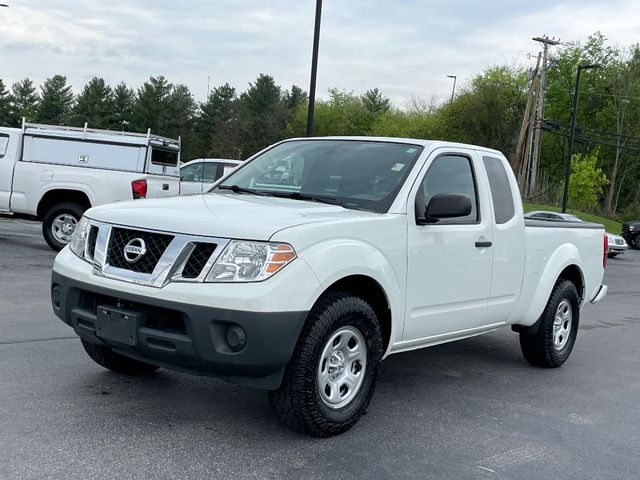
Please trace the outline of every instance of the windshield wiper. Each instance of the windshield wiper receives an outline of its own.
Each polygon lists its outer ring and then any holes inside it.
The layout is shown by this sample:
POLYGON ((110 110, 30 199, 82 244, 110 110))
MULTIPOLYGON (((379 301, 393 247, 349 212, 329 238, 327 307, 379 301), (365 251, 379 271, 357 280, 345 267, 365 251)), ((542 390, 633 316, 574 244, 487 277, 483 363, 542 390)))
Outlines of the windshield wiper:
POLYGON ((236 193, 244 193, 256 195, 261 196, 266 196, 267 194, 263 192, 256 190, 239 186, 235 184, 231 185, 220 185, 215 188, 225 190, 230 190, 236 193))
POLYGON ((282 193, 278 192, 273 194, 275 196, 293 199, 297 200, 310 201, 321 203, 345 207, 341 202, 334 198, 329 196, 323 196, 310 194, 306 194, 298 192, 286 192, 282 193))

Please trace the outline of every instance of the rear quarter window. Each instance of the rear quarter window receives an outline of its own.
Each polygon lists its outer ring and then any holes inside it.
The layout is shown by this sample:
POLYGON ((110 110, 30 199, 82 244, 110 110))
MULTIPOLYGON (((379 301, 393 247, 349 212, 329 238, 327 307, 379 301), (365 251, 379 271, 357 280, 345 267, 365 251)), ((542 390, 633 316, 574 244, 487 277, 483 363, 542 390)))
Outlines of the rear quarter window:
POLYGON ((513 196, 508 175, 505 169, 504 164, 500 159, 492 157, 483 157, 483 162, 489 181, 492 197, 495 220, 497 224, 504 224, 514 217, 515 211, 513 196))
POLYGON ((0 158, 4 157, 6 153, 8 145, 9 140, 9 136, 4 134, 0 134, 0 158))
POLYGON ((161 149, 159 148, 152 148, 151 161, 153 164, 158 165, 168 166, 175 167, 178 165, 178 151, 161 149))

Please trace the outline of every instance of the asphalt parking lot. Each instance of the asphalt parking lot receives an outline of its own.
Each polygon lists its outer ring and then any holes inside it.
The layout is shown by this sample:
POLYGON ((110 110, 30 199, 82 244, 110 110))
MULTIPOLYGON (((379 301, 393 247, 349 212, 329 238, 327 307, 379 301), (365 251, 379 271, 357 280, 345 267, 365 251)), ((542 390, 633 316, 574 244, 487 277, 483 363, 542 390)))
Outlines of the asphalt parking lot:
POLYGON ((49 301, 49 273, 55 255, 42 240, 39 223, 0 219, 0 479, 35 478, 329 478, 540 479, 638 479, 640 472, 640 252, 633 251, 610 261, 605 278, 610 293, 603 303, 585 310, 574 354, 562 369, 548 370, 529 367, 521 356, 517 336, 506 329, 460 342, 394 356, 386 359, 377 391, 367 414, 356 427, 342 436, 321 440, 298 435, 281 426, 271 411, 264 392, 227 384, 215 379, 188 376, 164 370, 147 378, 122 377, 98 367, 87 357, 74 333, 51 313, 49 301))

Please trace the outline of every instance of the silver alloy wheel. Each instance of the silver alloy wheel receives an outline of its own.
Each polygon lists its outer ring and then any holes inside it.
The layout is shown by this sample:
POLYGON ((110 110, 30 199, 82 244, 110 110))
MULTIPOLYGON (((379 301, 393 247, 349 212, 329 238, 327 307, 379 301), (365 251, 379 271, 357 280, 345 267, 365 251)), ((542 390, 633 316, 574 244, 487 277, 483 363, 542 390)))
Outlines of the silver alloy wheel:
POLYGON ((553 338, 554 348, 557 350, 562 350, 568 341, 571 332, 572 318, 572 309, 571 304, 568 299, 563 299, 558 306, 554 319, 553 332, 553 338))
POLYGON ((72 235, 76 228, 78 220, 72 215, 68 213, 62 213, 54 219, 51 226, 51 230, 54 237, 58 242, 65 244, 69 243, 72 235))
POLYGON ((349 326, 341 328, 334 333, 326 343, 319 361, 317 376, 317 385, 322 401, 329 407, 335 409, 341 408, 350 403, 357 394, 362 384, 366 372, 367 349, 365 341, 360 331, 353 327, 349 326))

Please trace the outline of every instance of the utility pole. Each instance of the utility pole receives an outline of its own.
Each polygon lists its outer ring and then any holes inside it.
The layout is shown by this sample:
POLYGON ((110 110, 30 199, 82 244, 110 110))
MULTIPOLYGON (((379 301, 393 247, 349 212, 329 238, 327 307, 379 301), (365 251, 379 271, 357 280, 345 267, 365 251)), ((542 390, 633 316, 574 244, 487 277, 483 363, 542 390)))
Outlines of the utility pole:
POLYGON ((579 93, 581 76, 581 72, 584 70, 598 68, 600 65, 592 64, 587 65, 578 65, 575 88, 572 105, 572 112, 568 150, 568 154, 565 166, 565 181, 562 205, 562 213, 566 213, 568 201, 569 185, 571 170, 571 166, 575 136, 577 113, 579 97, 579 93))
POLYGON ((457 77, 456 75, 447 75, 447 78, 452 78, 453 80, 453 85, 450 103, 453 103, 455 92, 457 77))
POLYGON ((531 139, 533 111, 533 106, 541 57, 541 53, 539 53, 537 59, 536 67, 532 72, 526 107, 521 126, 516 147, 515 157, 512 164, 514 172, 517 175, 520 188, 524 195, 528 196, 527 189, 528 185, 527 181, 528 177, 529 157, 531 139))
POLYGON ((537 100, 536 104, 531 159, 531 166, 529 183, 531 191, 535 190, 537 181, 537 176, 539 164, 541 133, 541 123, 544 117, 544 105, 546 89, 546 80, 547 68, 548 50, 549 46, 554 46, 560 43, 559 39, 551 38, 544 36, 531 38, 535 41, 543 44, 542 61, 542 66, 539 79, 537 100))
POLYGON ((309 137, 313 135, 313 126, 315 103, 316 84, 319 41, 321 20, 322 0, 316 0, 315 22, 314 29, 314 35, 311 72, 308 107, 306 136, 309 137))

